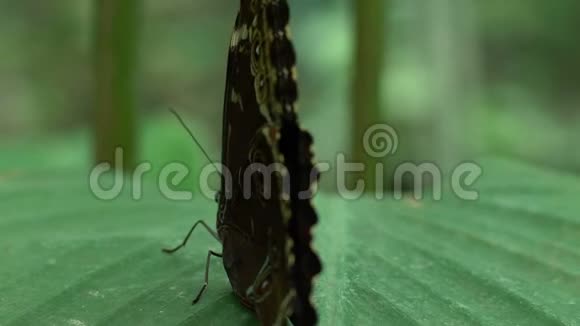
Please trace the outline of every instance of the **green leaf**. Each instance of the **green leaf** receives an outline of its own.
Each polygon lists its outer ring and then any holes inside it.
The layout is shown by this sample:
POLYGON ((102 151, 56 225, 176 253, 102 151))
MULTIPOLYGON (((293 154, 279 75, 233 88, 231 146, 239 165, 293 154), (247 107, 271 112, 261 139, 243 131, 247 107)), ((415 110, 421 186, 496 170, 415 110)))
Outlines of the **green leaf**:
MULTIPOLYGON (((461 201, 444 192, 444 201, 423 201, 365 198, 350 202, 332 194, 321 194, 315 199, 321 222, 316 229, 316 247, 324 262, 324 270, 317 282, 315 300, 323 325, 580 325, 580 213, 578 199, 580 180, 576 177, 502 160, 486 160, 484 164, 484 175, 475 187, 480 193, 480 199, 472 202, 461 201)), ((191 306, 191 301, 202 283, 207 249, 220 250, 219 245, 202 231, 196 233, 185 250, 174 256, 162 255, 160 248, 178 243, 195 220, 202 218, 213 225, 217 207, 212 201, 198 198, 191 202, 172 202, 161 196, 152 183, 147 185, 141 201, 132 201, 129 188, 115 201, 99 201, 88 189, 88 171, 53 172, 28 170, 7 174, 0 170, 0 325, 257 325, 254 316, 240 305, 232 293, 221 262, 213 259, 208 291, 198 305, 191 306)))

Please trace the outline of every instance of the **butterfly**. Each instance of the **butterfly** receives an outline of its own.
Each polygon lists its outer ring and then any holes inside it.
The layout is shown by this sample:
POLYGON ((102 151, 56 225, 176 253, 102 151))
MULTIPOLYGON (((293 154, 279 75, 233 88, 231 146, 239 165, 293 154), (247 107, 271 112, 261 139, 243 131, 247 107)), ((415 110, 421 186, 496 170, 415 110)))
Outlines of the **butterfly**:
POLYGON ((208 251, 204 285, 194 300, 197 304, 208 285, 209 267, 212 256, 221 258, 233 290, 243 305, 255 311, 262 325, 285 325, 288 316, 296 326, 317 324, 317 314, 311 302, 313 279, 322 269, 320 259, 311 247, 312 229, 319 219, 310 201, 316 190, 319 174, 313 161, 312 136, 300 126, 296 110, 296 103, 298 96, 296 76, 296 54, 289 35, 289 8, 286 0, 241 0, 237 17, 229 48, 222 126, 221 190, 217 194, 218 211, 215 231, 203 221, 196 222, 181 244, 173 249, 165 249, 165 253, 173 253, 185 246, 193 231, 201 225, 222 244, 222 252, 208 251))

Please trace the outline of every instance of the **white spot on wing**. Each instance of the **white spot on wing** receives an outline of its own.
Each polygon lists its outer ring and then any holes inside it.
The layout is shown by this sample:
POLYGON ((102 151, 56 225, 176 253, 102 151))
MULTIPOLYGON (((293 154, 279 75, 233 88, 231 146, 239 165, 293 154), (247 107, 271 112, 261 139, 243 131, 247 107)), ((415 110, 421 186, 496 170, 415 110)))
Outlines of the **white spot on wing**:
POLYGON ((238 99, 239 99, 238 95, 232 87, 231 94, 230 102, 231 101, 233 103, 238 103, 238 99))
POLYGON ((232 48, 237 46, 241 40, 246 40, 248 37, 248 29, 246 24, 244 24, 244 25, 234 31, 232 37, 230 47, 232 48))
POLYGON ((230 46, 232 48, 236 47, 239 42, 239 35, 237 30, 235 30, 232 35, 230 46))
POLYGON ((240 110, 243 112, 244 111, 243 102, 241 98, 239 98, 240 110))
POLYGON ((248 27, 245 23, 241 28, 241 40, 245 40, 248 39, 249 33, 248 27))
POLYGON ((233 88, 232 89, 231 96, 230 100, 232 103, 239 104, 240 108, 240 109, 243 113, 244 109, 242 99, 238 93, 237 94, 233 88))

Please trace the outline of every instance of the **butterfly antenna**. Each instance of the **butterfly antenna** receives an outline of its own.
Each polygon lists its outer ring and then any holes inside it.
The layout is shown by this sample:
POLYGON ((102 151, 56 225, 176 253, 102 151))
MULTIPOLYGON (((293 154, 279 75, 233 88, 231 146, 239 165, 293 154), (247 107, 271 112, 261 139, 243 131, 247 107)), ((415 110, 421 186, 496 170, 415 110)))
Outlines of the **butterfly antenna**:
POLYGON ((195 137, 193 133, 186 124, 179 114, 172 108, 169 108, 170 112, 175 116, 182 126, 194 141, 198 147, 202 152, 206 158, 214 167, 217 171, 220 171, 215 163, 210 157, 196 137, 195 137))

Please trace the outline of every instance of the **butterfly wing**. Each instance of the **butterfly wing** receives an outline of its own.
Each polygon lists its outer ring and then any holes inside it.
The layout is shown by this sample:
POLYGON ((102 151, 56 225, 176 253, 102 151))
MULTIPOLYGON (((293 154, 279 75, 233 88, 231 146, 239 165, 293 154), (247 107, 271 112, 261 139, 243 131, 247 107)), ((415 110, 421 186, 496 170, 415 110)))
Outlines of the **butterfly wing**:
POLYGON ((297 325, 313 325, 317 323, 317 314, 310 300, 312 289, 313 278, 321 272, 321 264, 317 255, 311 248, 312 236, 311 231, 318 219, 311 200, 318 181, 319 174, 313 162, 312 139, 311 135, 300 127, 296 110, 296 101, 298 97, 295 66, 296 58, 294 49, 288 35, 289 13, 288 3, 284 0, 270 1, 266 9, 266 15, 271 33, 270 55, 275 77, 273 93, 280 109, 280 140, 278 146, 291 179, 290 194, 290 205, 291 217, 287 224, 288 236, 292 245, 289 256, 291 261, 290 268, 293 289, 296 293, 293 308, 292 321, 297 325))
POLYGON ((310 247, 311 237, 310 231, 317 218, 309 198, 301 198, 300 193, 311 190, 318 178, 311 178, 313 169, 311 146, 312 140, 308 133, 300 129, 295 112, 297 93, 294 49, 288 37, 289 10, 285 0, 242 0, 230 47, 224 109, 222 161, 230 174, 224 172, 218 220, 218 231, 224 242, 224 264, 233 289, 246 305, 253 307, 263 325, 282 325, 289 314, 297 325, 312 325, 316 323, 316 313, 310 301, 313 277, 320 272, 320 261, 310 247), (263 169, 254 174, 256 167, 263 169))
POLYGON ((267 256, 267 235, 260 220, 261 214, 274 214, 266 208, 258 209, 259 198, 244 195, 244 174, 249 164, 249 154, 254 146, 256 134, 264 125, 267 119, 261 112, 257 100, 256 80, 253 65, 251 26, 254 16, 248 6, 242 5, 238 14, 229 49, 222 128, 222 177, 217 224, 218 232, 223 243, 223 262, 230 282, 235 293, 247 307, 254 308, 254 303, 246 296, 246 291, 254 282, 255 278, 267 256))
MULTIPOLYGON (((286 0, 262 1, 261 14, 264 20, 263 28, 267 46, 270 87, 271 102, 270 107, 270 115, 280 128, 276 148, 289 176, 290 183, 288 199, 281 202, 285 224, 285 233, 279 237, 285 239, 286 259, 290 282, 290 295, 294 296, 291 306, 292 319, 296 325, 314 325, 317 321, 317 315, 310 300, 313 278, 321 272, 321 264, 317 255, 311 248, 312 237, 311 230, 317 222, 317 215, 311 202, 312 195, 318 181, 318 174, 313 163, 312 136, 300 127, 296 111, 296 103, 298 96, 296 76, 296 54, 289 35, 290 11, 286 0)), ((282 310, 285 306, 289 297, 279 297, 282 310)))

